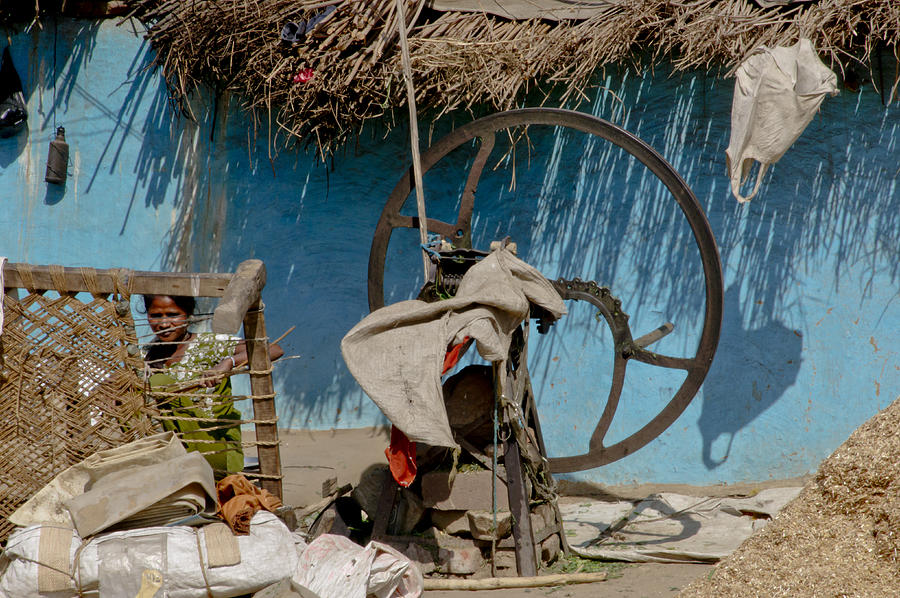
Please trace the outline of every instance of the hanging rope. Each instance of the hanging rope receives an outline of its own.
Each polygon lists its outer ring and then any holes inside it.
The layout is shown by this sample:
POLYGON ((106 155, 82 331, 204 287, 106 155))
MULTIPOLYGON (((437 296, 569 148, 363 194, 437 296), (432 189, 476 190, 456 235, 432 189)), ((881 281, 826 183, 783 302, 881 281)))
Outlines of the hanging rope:
MULTIPOLYGON (((416 194, 420 237, 420 242, 423 246, 427 244, 427 225, 420 153, 415 96, 407 38, 405 8, 405 0, 396 0, 396 7, 398 14, 398 26, 402 60, 410 117, 410 138, 416 194)), ((429 260, 424 251, 422 255, 424 274, 424 282, 428 281, 429 260)))

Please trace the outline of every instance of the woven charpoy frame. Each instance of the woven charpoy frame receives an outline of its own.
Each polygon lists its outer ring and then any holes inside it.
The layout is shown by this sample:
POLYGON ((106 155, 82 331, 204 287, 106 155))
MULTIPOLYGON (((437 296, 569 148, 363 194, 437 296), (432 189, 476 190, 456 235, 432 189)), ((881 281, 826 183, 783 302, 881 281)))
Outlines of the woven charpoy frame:
MULTIPOLYGON (((158 393, 147 392, 140 349, 131 308, 131 295, 138 286, 142 292, 185 294, 185 285, 196 295, 223 296, 231 275, 164 275, 157 273, 16 264, 7 267, 0 344, 0 473, 0 541, 4 541, 14 527, 7 519, 19 506, 62 471, 101 449, 112 448, 158 431, 167 409, 160 410, 158 393)), ((243 446, 258 446, 262 468, 256 476, 280 496, 281 478, 270 364, 257 359, 250 369, 252 396, 232 398, 252 400, 255 417, 230 423, 255 423, 258 437, 243 446)), ((253 313, 245 314, 244 325, 252 317, 254 341, 268 353, 258 289, 253 313)), ((184 390, 189 397, 196 389, 184 390)))

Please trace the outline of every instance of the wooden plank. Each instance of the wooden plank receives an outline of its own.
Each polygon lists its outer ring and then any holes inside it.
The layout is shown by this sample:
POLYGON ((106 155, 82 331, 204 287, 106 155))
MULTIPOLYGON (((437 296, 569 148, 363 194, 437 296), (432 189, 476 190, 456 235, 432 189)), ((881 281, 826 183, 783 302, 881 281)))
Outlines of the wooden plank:
MULTIPOLYGON (((156 294, 183 295, 199 297, 222 297, 233 275, 229 273, 164 273, 148 271, 129 271, 132 277, 131 290, 132 294, 156 294)), ((67 291, 80 292, 89 292, 80 268, 66 267, 63 274, 67 291)), ((36 290, 57 290, 50 276, 49 265, 30 265, 36 290)), ((98 292, 109 294, 115 292, 117 269, 96 269, 98 292)), ((24 282, 19 272, 20 263, 7 263, 4 268, 4 283, 6 288, 25 288, 24 282)))
POLYGON ((373 525, 372 540, 380 541, 388 536, 388 528, 392 517, 399 486, 390 474, 385 479, 380 493, 373 525))
MULTIPOLYGON (((251 394, 255 397, 268 397, 253 400, 254 419, 271 421, 272 423, 255 423, 256 440, 265 443, 257 447, 261 474, 281 476, 280 450, 277 443, 278 437, 274 396, 274 387, 271 375, 271 361, 269 356, 266 329, 262 301, 258 297, 246 314, 243 321, 250 371, 250 380, 251 394)), ((263 488, 282 498, 282 481, 278 479, 270 479, 262 478, 261 483, 263 488)))
POLYGON ((535 545, 532 530, 528 498, 526 491, 523 472, 519 450, 514 434, 510 434, 508 439, 504 443, 504 461, 509 482, 507 486, 510 508, 513 518, 512 532, 515 543, 515 551, 517 568, 519 576, 537 576, 537 567, 535 545))
MULTIPOLYGON (((524 385, 525 389, 523 402, 528 420, 526 423, 530 425, 534 431, 538 443, 538 447, 542 456, 546 457, 547 453, 543 437, 538 413, 529 374, 527 367, 523 367, 520 375, 524 377, 524 385)), ((556 530, 560 540, 561 548, 565 556, 569 556, 570 550, 565 533, 563 521, 559 508, 558 501, 555 500, 550 503, 554 513, 554 518, 558 529, 556 530)), ((552 481, 552 475, 548 467, 544 474, 552 481)), ((536 538, 536 542, 541 542, 546 538, 536 538)))
POLYGON ((262 261, 257 259, 243 261, 238 267, 225 290, 222 300, 215 309, 212 322, 212 329, 213 333, 230 334, 238 334, 244 317, 249 307, 259 298, 262 289, 266 282, 266 270, 262 261))

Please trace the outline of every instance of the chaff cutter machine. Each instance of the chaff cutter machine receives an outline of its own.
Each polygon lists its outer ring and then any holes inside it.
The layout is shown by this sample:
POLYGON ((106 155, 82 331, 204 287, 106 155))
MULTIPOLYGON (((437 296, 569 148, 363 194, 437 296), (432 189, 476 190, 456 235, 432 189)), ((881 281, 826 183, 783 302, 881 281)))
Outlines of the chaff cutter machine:
MULTIPOLYGON (((456 253, 444 251, 445 264, 478 260, 478 252, 471 249, 471 229, 478 183, 499 135, 513 137, 511 132, 532 126, 561 127, 601 138, 620 148, 655 175, 678 205, 692 232, 702 267, 705 289, 705 309, 698 343, 693 355, 678 357, 655 353, 647 347, 672 331, 673 325, 668 323, 637 337, 630 328, 627 304, 601 283, 573 278, 551 282, 564 300, 585 301, 597 308, 612 333, 614 351, 612 375, 605 406, 585 451, 580 454, 547 458, 526 366, 527 325, 521 342, 515 343, 507 377, 510 386, 523 401, 516 407, 527 433, 519 439, 519 449, 507 445, 506 464, 510 477, 510 504, 519 529, 515 530, 519 575, 534 574, 536 569, 531 550, 518 550, 521 544, 534 544, 528 525, 528 498, 523 487, 518 489, 519 497, 513 497, 513 479, 520 451, 525 467, 530 467, 525 444, 535 444, 547 473, 582 471, 611 463, 633 453, 658 436, 676 420, 697 393, 711 365, 719 337, 723 305, 723 284, 719 255, 709 223, 697 199, 682 178, 652 147, 620 127, 591 115, 561 109, 529 108, 493 114, 457 128, 422 154, 422 168, 425 173, 458 147, 471 146, 474 151, 455 223, 428 218, 427 230, 438 234, 456 253), (687 372, 684 380, 661 410, 635 432, 607 446, 604 440, 618 408, 628 368, 631 361, 687 372)), ((412 172, 411 168, 395 186, 384 207, 373 238, 368 265, 368 295, 370 310, 384 306, 385 261, 393 229, 419 227, 418 217, 400 214, 412 191, 412 172)), ((444 272, 450 279, 465 272, 444 272)), ((538 321, 538 331, 544 331, 547 322, 538 321)), ((442 268, 439 262, 437 268, 440 277, 442 268)))

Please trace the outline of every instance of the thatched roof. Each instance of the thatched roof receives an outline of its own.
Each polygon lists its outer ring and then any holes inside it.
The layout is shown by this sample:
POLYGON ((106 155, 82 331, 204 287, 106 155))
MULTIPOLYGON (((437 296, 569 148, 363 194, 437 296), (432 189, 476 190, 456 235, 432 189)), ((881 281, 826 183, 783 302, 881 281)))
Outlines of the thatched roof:
MULTIPOLYGON (((473 0, 406 0, 408 35, 418 108, 433 115, 483 104, 498 110, 511 108, 530 90, 559 93, 553 103, 576 105, 593 72, 603 64, 634 60, 637 52, 647 61, 670 61, 676 69, 723 67, 725 73, 760 45, 791 44, 801 37, 810 37, 823 59, 840 71, 849 66, 866 71, 874 51, 887 47, 897 56, 900 39, 900 2, 894 0, 526 0, 480 0, 474 4, 499 6, 491 12, 472 9, 473 0), (512 14, 516 4, 522 7, 544 6, 543 18, 533 18, 535 13, 512 14), (559 10, 574 6, 579 9, 572 19, 559 10), (434 6, 459 10, 434 10, 434 6)), ((182 100, 202 84, 236 93, 247 109, 263 123, 274 122, 284 138, 311 141, 327 154, 366 122, 405 104, 395 0, 127 0, 135 15, 148 26, 147 37, 157 52, 157 59, 175 100, 182 100), (324 18, 292 44, 282 40, 280 34, 286 23, 306 23, 318 16, 324 18)))

